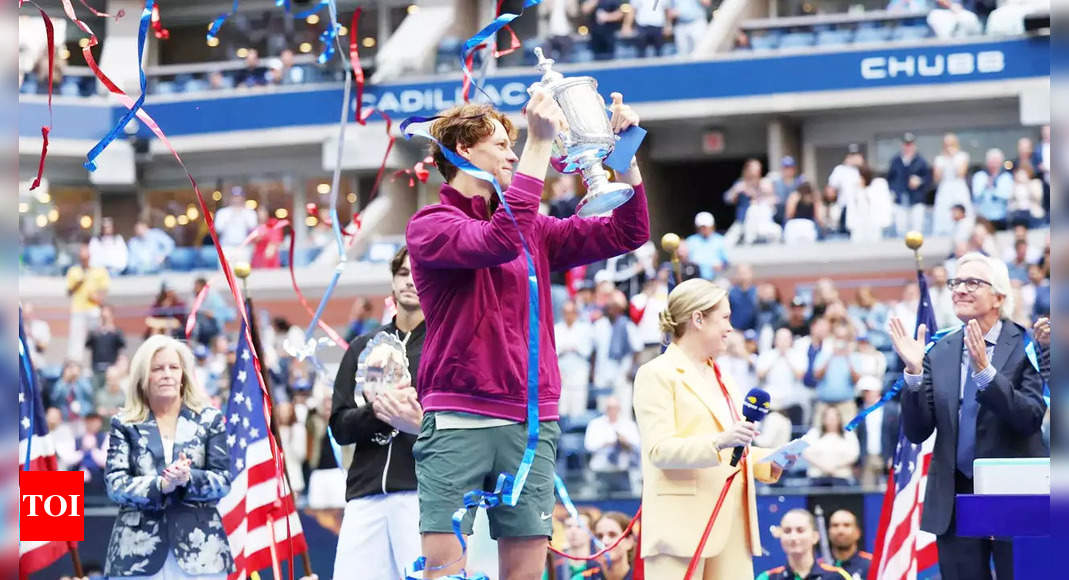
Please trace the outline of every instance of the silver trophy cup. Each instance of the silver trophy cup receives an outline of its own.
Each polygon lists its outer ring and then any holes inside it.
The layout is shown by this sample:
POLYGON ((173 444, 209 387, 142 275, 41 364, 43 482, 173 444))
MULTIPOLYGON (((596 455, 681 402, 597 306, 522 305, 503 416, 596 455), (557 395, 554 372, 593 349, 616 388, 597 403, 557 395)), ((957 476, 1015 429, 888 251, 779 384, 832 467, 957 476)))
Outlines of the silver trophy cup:
POLYGON ((532 93, 539 88, 546 90, 556 101, 564 113, 569 130, 561 134, 555 142, 553 155, 564 173, 573 173, 577 170, 581 173, 588 192, 577 206, 577 214, 583 217, 593 216, 609 212, 628 201, 634 193, 633 188, 627 184, 610 182, 602 161, 612 152, 618 138, 613 132, 603 99, 597 91, 597 81, 591 77, 576 77, 564 78, 562 74, 553 70, 554 60, 546 58, 540 48, 535 48, 534 52, 539 59, 538 68, 543 74, 541 81, 533 84, 527 92, 532 93))

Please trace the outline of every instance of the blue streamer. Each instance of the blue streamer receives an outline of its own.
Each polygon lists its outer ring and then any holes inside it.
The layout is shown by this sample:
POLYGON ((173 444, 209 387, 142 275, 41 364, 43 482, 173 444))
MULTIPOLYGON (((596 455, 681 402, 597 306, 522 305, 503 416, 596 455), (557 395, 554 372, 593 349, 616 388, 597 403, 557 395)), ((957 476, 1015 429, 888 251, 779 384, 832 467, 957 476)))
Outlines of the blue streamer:
MULTIPOLYGON (((524 454, 515 474, 500 473, 494 491, 474 490, 464 495, 464 507, 457 510, 453 517, 453 528, 462 548, 461 559, 466 552, 466 543, 461 532, 461 521, 469 509, 483 507, 488 509, 502 504, 513 507, 517 504, 533 463, 540 431, 538 402, 539 335, 540 329, 538 283, 531 252, 522 230, 519 234, 528 272, 529 292, 529 319, 527 395, 527 412, 528 438, 524 454)), ((424 123, 438 118, 413 116, 406 119, 400 124, 400 130, 409 141, 413 135, 428 139, 438 144, 444 156, 460 170, 478 179, 489 182, 493 187, 503 209, 519 231, 519 225, 495 177, 444 146, 425 130, 419 128, 409 131, 409 126, 415 123, 424 123)), ((426 569, 425 557, 420 557, 413 569, 418 572, 426 569)), ((433 568, 440 569, 453 565, 455 561, 433 568)), ((528 0, 528 4, 534 4, 541 0, 528 0)))
MULTIPOLYGON (((350 75, 346 75, 343 91, 343 99, 338 144, 337 163, 333 171, 330 205, 330 218, 332 222, 332 230, 339 259, 331 279, 305 332, 306 341, 311 338, 326 306, 334 291, 347 263, 347 257, 337 211, 337 193, 339 189, 342 153, 345 140, 345 130, 350 108, 350 93, 352 80, 350 75)), ((330 29, 337 30, 337 10, 333 0, 322 0, 312 12, 318 10, 323 4, 329 8, 330 22, 330 29)), ((317 367, 322 366, 313 352, 311 359, 317 367)), ((336 37, 332 37, 331 42, 328 46, 333 54, 333 45, 336 37)), ((298 15, 304 14, 311 13, 307 11, 298 15)))
POLYGON ((239 0, 233 0, 231 11, 218 16, 212 23, 207 34, 207 39, 210 40, 216 37, 221 27, 225 20, 237 12, 239 0))
POLYGON ((98 142, 89 152, 83 166, 90 171, 94 171, 98 168, 94 160, 116 139, 118 135, 134 117, 139 109, 141 109, 145 100, 147 83, 143 63, 143 56, 147 32, 149 27, 154 4, 154 0, 146 0, 139 26, 138 41, 138 67, 140 87, 140 94, 133 106, 126 110, 121 118, 105 137, 98 142))
MULTIPOLYGON (((577 521, 581 521, 577 509, 572 501, 564 483, 558 474, 554 473, 554 486, 562 504, 571 517, 577 521)), ((584 526, 585 531, 587 531, 594 543, 597 551, 604 549, 604 544, 599 540, 588 526, 584 526)), ((611 568, 611 556, 606 552, 607 567, 611 568)))
POLYGON ((343 473, 348 473, 343 463, 341 447, 332 434, 332 430, 328 424, 327 429, 328 437, 334 457, 335 457, 336 463, 343 473))
MULTIPOLYGON (((462 46, 460 52, 460 63, 463 70, 467 71, 467 65, 466 60, 468 55, 480 44, 484 42, 505 26, 524 13, 525 10, 533 6, 540 4, 542 0, 525 0, 523 5, 519 14, 507 13, 503 13, 498 16, 490 23, 465 42, 462 46)), ((486 93, 482 87, 482 83, 472 77, 472 83, 476 89, 486 95, 486 93)))
MULTIPOLYGON (((1030 333, 1026 331, 1024 339, 1025 345, 1025 353, 1027 358, 1038 373, 1042 374, 1038 360, 1037 351, 1037 347, 1030 333)), ((1050 390, 1046 379, 1044 376, 1043 385, 1043 398, 1048 408, 1050 407, 1050 390)))
MULTIPOLYGON (((314 6, 306 10, 297 13, 294 16, 295 19, 304 19, 311 15, 316 13, 322 9, 327 7, 331 4, 331 0, 321 0, 314 6)), ((277 3, 280 0, 276 0, 277 3)))
POLYGON ((287 14, 291 12, 291 0, 275 0, 276 7, 283 7, 287 14))

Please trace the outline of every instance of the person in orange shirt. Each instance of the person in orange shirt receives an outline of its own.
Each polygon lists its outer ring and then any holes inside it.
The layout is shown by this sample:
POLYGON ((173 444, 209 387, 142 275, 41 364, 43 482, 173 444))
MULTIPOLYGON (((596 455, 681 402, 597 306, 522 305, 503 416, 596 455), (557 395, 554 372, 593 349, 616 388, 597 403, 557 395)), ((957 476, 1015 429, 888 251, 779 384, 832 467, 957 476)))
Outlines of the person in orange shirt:
POLYGON ((723 351, 732 328, 730 322, 731 309, 724 289, 704 279, 692 279, 679 284, 669 295, 667 308, 661 314, 661 329, 672 338, 666 352, 639 368, 634 385, 634 405, 642 443, 641 463, 643 476, 641 553, 648 578, 682 578, 729 475, 741 469, 741 476, 731 482, 725 501, 703 549, 694 578, 753 578, 753 556, 762 554, 755 497, 755 479, 769 483, 777 481, 783 469, 773 463, 757 463, 770 452, 753 446, 736 468, 729 465, 734 446, 748 446, 758 431, 756 424, 744 421, 740 413, 743 393, 729 376, 722 375, 714 362, 723 351))

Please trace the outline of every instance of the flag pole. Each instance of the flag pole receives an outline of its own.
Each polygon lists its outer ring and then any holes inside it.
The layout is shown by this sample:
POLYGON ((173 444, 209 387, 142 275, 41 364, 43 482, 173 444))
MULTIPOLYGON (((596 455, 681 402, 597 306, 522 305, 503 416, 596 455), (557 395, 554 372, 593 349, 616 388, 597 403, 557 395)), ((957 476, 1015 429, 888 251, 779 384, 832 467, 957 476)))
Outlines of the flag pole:
POLYGON ((80 578, 84 577, 83 568, 80 558, 77 545, 75 542, 69 542, 68 544, 74 572, 76 578, 80 578))
POLYGON ((919 251, 924 242, 924 237, 921 232, 914 230, 908 232, 905 237, 905 243, 907 247, 913 251, 916 262, 916 267, 918 272, 923 271, 923 259, 919 251))
MULTIPOLYGON (((234 264, 234 274, 241 280, 243 294, 245 298, 244 306, 249 325, 249 331, 253 341, 250 347, 254 349, 256 353, 262 355, 263 351, 254 312, 252 300, 247 288, 247 279, 251 272, 251 266, 246 261, 234 264)), ((279 430, 275 415, 271 413, 269 429, 275 439, 278 449, 282 451, 282 444, 279 430)), ((295 509, 297 505, 297 499, 293 488, 289 480, 288 470, 283 459, 282 474, 289 489, 291 498, 295 509)), ((261 366, 260 371, 264 384, 267 388, 268 398, 272 397, 271 392, 270 377, 265 367, 261 366)), ((301 553, 305 576, 313 576, 307 551, 301 553)), ((292 572, 292 562, 298 554, 291 554, 291 564, 290 569, 292 572)), ((272 552, 274 549, 274 541, 272 537, 272 552)), ((273 536, 274 528, 272 524, 271 529, 273 536)), ((272 409, 274 404, 272 399, 272 409)))
POLYGON ((663 235, 661 239, 661 246, 663 250, 669 254, 675 275, 675 284, 682 282, 681 265, 678 253, 678 249, 681 241, 679 236, 674 233, 670 232, 663 235))

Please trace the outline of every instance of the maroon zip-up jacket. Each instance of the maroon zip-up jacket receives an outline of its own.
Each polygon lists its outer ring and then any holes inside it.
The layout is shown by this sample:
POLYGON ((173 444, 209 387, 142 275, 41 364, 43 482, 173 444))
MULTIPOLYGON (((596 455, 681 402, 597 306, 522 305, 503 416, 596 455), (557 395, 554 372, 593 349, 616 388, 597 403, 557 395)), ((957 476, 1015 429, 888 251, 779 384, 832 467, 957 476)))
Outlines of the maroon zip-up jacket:
POLYGON ((413 276, 428 327, 420 362, 418 394, 425 411, 458 411, 522 422, 526 420, 529 309, 527 269, 519 234, 521 230, 530 248, 537 276, 540 314, 539 377, 539 420, 559 419, 560 378, 555 346, 549 272, 607 259, 636 249, 650 238, 647 202, 643 186, 636 187, 634 196, 609 217, 558 219, 537 214, 544 181, 517 173, 504 196, 519 225, 518 230, 502 207, 488 219, 488 205, 482 197, 468 198, 446 183, 440 190, 441 203, 422 208, 408 223, 406 234, 413 276))

